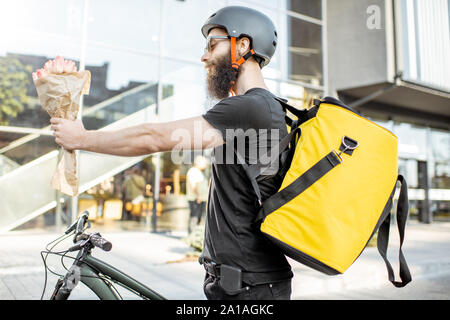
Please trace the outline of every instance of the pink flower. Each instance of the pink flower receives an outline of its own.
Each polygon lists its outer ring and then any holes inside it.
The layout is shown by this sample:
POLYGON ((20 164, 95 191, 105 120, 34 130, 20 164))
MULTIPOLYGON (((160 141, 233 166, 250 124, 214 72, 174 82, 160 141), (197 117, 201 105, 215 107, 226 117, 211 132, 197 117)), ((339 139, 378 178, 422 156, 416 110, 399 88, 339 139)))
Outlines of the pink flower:
POLYGON ((45 76, 49 74, 56 74, 76 72, 78 71, 74 62, 70 60, 66 60, 60 56, 56 56, 55 60, 49 60, 45 63, 43 68, 39 69, 32 73, 33 80, 36 80, 45 76))
POLYGON ((55 60, 51 60, 50 62, 52 62, 48 65, 50 66, 49 72, 52 73, 57 73, 56 65, 55 60))
POLYGON ((43 69, 38 69, 36 72, 37 77, 40 78, 47 76, 49 74, 43 69))
POLYGON ((52 71, 53 64, 53 60, 50 60, 46 62, 44 66, 44 70, 48 73, 51 73, 52 71))
POLYGON ((64 60, 64 72, 70 73, 71 72, 76 72, 76 67, 74 62, 70 60, 64 60))
POLYGON ((56 73, 63 73, 64 71, 64 61, 63 57, 57 55, 55 61, 56 73))

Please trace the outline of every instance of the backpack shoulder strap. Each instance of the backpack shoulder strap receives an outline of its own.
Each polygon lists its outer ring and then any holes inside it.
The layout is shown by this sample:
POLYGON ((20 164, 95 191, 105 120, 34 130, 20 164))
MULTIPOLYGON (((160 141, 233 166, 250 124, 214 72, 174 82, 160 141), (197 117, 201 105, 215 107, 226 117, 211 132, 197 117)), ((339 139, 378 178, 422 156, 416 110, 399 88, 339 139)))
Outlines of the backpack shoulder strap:
MULTIPOLYGON (((300 124, 316 116, 320 104, 320 100, 315 99, 314 101, 314 105, 312 108, 308 109, 298 109, 294 107, 287 103, 287 100, 279 97, 275 97, 276 100, 280 103, 282 107, 285 111, 287 110, 299 119, 296 123, 300 124)), ((292 121, 293 120, 286 116, 286 121, 289 126, 291 126, 292 121)))
MULTIPOLYGON (((280 142, 271 149, 271 153, 268 165, 259 163, 251 165, 247 165, 244 158, 234 149, 236 155, 239 162, 243 167, 245 172, 251 183, 254 191, 257 196, 259 206, 263 205, 262 204, 262 198, 260 189, 256 180, 257 177, 262 174, 278 160, 281 153, 288 147, 290 142, 294 139, 298 139, 297 133, 300 133, 300 129, 301 128, 297 127, 298 121, 294 121, 286 115, 285 118, 286 122, 291 128, 291 132, 280 140, 280 142)), ((288 110, 292 113, 298 117, 305 114, 306 111, 297 109, 287 103, 287 100, 279 97, 274 96, 275 100, 277 100, 285 111, 288 110)), ((265 158, 267 155, 265 153, 265 158)))
POLYGON ((246 164, 242 156, 235 150, 237 157, 239 162, 243 167, 247 176, 248 177, 257 196, 259 205, 262 206, 262 198, 260 190, 256 180, 257 177, 262 174, 276 162, 281 154, 289 145, 289 144, 293 138, 297 139, 296 133, 300 134, 301 130, 298 126, 297 128, 293 129, 289 134, 283 137, 281 141, 271 149, 271 153, 268 165, 266 164, 258 163, 250 165, 246 164))
MULTIPOLYGON (((295 127, 297 128, 292 129, 289 134, 288 134, 279 141, 279 143, 272 147, 271 150, 269 160, 267 164, 258 163, 248 166, 248 175, 250 179, 254 179, 265 172, 269 168, 278 160, 280 155, 284 151, 288 148, 288 147, 291 142, 293 147, 301 134, 301 130, 300 127, 295 127)), ((262 157, 267 158, 267 153, 262 157)))
MULTIPOLYGON (((288 110, 299 119, 293 120, 287 116, 285 117, 286 123, 292 128, 289 134, 282 138, 278 144, 274 146, 271 150, 270 160, 268 164, 263 164, 259 163, 251 165, 247 165, 241 155, 235 150, 239 163, 242 165, 252 185, 253 190, 257 196, 259 206, 262 206, 262 198, 259 186, 256 180, 257 177, 262 174, 276 162, 283 151, 285 151, 291 142, 293 148, 295 148, 295 144, 301 134, 300 124, 316 116, 319 104, 311 109, 300 110, 288 104, 286 99, 274 96, 275 100, 279 102, 284 110, 284 111, 288 110)), ((265 156, 266 159, 267 154, 265 156)))
POLYGON ((401 183, 400 193, 397 205, 397 224, 400 237, 399 258, 399 272, 401 281, 395 281, 394 273, 391 265, 387 258, 387 248, 389 240, 390 218, 390 214, 387 215, 386 218, 381 225, 378 232, 377 247, 380 254, 385 262, 388 272, 389 281, 396 287, 405 287, 412 279, 411 274, 402 251, 402 247, 404 239, 406 224, 409 210, 407 190, 407 184, 403 176, 399 175, 397 180, 401 183))

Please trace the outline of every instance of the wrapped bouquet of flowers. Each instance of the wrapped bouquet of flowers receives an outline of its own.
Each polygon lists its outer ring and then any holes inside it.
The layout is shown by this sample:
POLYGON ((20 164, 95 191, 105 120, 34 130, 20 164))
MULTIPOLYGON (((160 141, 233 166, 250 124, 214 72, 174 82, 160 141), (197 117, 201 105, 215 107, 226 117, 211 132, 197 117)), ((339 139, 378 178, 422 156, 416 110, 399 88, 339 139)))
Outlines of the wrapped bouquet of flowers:
MULTIPOLYGON (((79 109, 80 98, 82 94, 89 94, 91 76, 89 71, 77 71, 74 61, 66 60, 58 55, 55 60, 51 60, 46 62, 43 68, 33 72, 32 76, 41 105, 48 113, 51 117, 55 117, 75 120, 77 116, 79 109)), ((74 196, 78 195, 77 162, 74 151, 70 151, 63 149, 62 155, 51 181, 52 187, 67 195, 74 196)))

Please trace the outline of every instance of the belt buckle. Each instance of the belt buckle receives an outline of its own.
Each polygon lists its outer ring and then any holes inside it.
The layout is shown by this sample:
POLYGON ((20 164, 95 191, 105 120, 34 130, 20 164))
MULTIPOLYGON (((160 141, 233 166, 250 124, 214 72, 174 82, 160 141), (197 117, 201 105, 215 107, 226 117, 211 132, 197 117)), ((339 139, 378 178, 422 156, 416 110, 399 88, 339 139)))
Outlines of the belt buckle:
POLYGON ((217 278, 219 278, 220 275, 218 274, 217 265, 214 261, 213 261, 209 262, 209 264, 211 269, 211 273, 217 278))
POLYGON ((218 271, 216 267, 219 266, 213 261, 211 261, 203 260, 203 264, 205 269, 207 272, 215 277, 219 277, 218 271))

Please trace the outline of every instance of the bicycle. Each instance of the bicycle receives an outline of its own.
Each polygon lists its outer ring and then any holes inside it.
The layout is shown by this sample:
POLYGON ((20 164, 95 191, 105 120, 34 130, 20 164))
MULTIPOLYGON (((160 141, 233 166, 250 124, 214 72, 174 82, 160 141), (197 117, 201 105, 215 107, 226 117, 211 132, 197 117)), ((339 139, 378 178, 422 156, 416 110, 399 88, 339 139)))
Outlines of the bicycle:
POLYGON ((47 281, 47 270, 60 277, 56 284, 50 300, 67 300, 74 289, 80 281, 86 285, 91 290, 102 300, 120 300, 123 298, 113 284, 119 285, 144 299, 155 300, 167 300, 163 296, 128 275, 105 262, 98 259, 92 256, 92 250, 96 247, 106 251, 110 251, 113 245, 97 232, 91 233, 85 232, 91 226, 88 220, 89 212, 85 210, 79 218, 66 230, 62 236, 47 244, 45 251, 41 251, 41 256, 44 263, 45 271, 45 282, 41 298, 42 301, 46 289, 47 281), (49 269, 46 263, 47 258, 49 254, 53 254, 61 256, 61 261, 63 266, 67 272, 64 276, 56 273, 49 269), (58 252, 52 251, 55 246, 72 235, 74 235, 73 241, 74 245, 67 250, 58 252), (63 262, 64 258, 70 258, 74 260, 71 268, 67 269, 63 262), (68 253, 79 251, 76 257, 67 256, 68 253), (49 250, 49 245, 54 244, 49 250))

